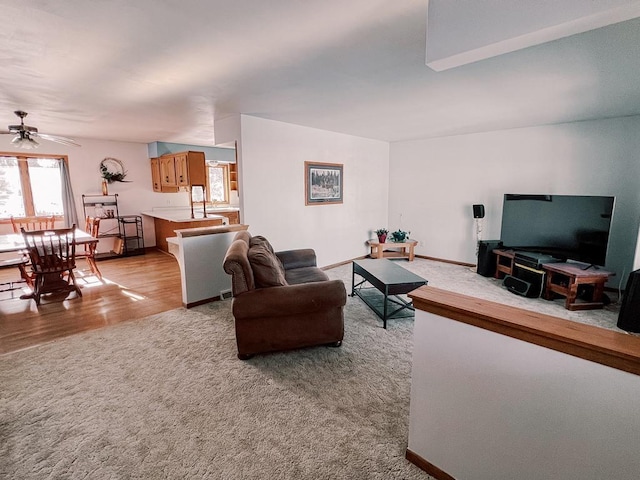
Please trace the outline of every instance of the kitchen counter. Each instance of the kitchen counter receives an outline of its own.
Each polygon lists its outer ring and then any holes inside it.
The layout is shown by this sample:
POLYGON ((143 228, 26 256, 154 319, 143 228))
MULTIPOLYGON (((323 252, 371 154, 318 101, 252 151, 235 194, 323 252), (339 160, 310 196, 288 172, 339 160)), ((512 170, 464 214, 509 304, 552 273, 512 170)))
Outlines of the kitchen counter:
POLYGON ((175 230, 235 224, 239 224, 239 209, 231 207, 208 209, 206 219, 204 216, 202 210, 198 211, 194 206, 194 218, 191 218, 191 212, 190 208, 180 207, 158 207, 148 211, 142 212, 142 215, 152 217, 154 221, 156 244, 157 248, 168 253, 170 249, 166 238, 175 237, 175 230))
POLYGON ((197 211, 194 207, 194 218, 191 218, 191 210, 188 208, 160 208, 149 211, 142 212, 143 215, 172 222, 189 222, 210 219, 219 219, 223 220, 229 217, 225 213, 234 213, 240 211, 236 208, 226 208, 208 209, 206 219, 204 216, 202 210, 197 211))

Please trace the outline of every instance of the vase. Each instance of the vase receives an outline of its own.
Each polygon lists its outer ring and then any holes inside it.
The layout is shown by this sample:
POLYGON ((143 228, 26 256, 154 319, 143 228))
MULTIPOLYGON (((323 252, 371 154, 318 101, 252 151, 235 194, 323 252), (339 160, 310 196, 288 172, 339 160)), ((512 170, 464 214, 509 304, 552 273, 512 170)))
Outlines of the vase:
POLYGON ((106 179, 103 179, 102 182, 102 195, 108 195, 108 185, 106 179))
POLYGON ((379 243, 384 243, 386 242, 387 234, 379 234, 378 237, 379 243))

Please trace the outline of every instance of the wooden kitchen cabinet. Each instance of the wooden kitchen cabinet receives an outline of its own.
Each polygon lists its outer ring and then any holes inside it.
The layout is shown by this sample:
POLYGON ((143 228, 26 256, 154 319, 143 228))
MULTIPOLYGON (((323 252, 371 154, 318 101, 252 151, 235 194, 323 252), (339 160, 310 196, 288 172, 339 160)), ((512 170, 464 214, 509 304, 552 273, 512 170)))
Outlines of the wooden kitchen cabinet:
POLYGON ((239 217, 239 212, 237 211, 229 211, 227 212, 219 212, 219 214, 224 216, 228 218, 229 220, 229 224, 240 224, 239 217))
POLYGON ((185 154, 174 155, 175 174, 177 186, 188 186, 191 184, 189 174, 188 156, 189 155, 185 154))
POLYGON ((158 158, 152 158, 151 161, 152 181, 153 187, 153 191, 158 192, 162 192, 161 183, 160 166, 158 158))
POLYGON ((177 189, 176 172, 175 167, 174 156, 163 156, 159 158, 160 167, 161 185, 162 190, 164 191, 166 187, 173 188, 177 189))
POLYGON ((206 175, 205 156, 203 152, 196 152, 191 151, 181 153, 164 155, 155 159, 151 159, 152 178, 154 191, 170 193, 174 193, 178 191, 180 187, 188 187, 192 185, 205 185, 206 181, 206 175), (159 178, 160 189, 156 187, 156 174, 159 178))
POLYGON ((167 238, 176 236, 175 230, 182 229, 189 229, 193 228, 217 226, 222 225, 223 221, 218 218, 199 219, 184 221, 174 221, 158 218, 154 218, 154 223, 156 242, 156 248, 169 253, 169 247, 167 238))

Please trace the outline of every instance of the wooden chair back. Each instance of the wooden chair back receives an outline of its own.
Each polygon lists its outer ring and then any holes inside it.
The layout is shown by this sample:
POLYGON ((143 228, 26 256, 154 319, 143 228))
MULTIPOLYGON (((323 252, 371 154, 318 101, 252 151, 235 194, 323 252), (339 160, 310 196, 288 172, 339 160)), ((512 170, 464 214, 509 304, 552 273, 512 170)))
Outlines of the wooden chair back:
POLYGON ((101 217, 95 217, 87 216, 85 223, 85 231, 93 237, 97 238, 99 233, 99 229, 101 217))
MULTIPOLYGON (((97 242, 84 243, 84 251, 80 251, 76 252, 76 258, 84 258, 87 262, 92 273, 102 280, 102 276, 96 262, 97 242)), ((95 217, 87 216, 85 220, 85 231, 95 238, 98 238, 101 217, 95 217)))
POLYGON ((49 216, 42 216, 20 217, 17 218, 13 217, 10 218, 14 233, 21 233, 21 229, 23 228, 27 231, 48 230, 55 228, 55 218, 54 214, 49 216))
MULTIPOLYGON (((99 217, 95 217, 87 216, 85 220, 85 232, 89 233, 93 237, 97 238, 99 234, 100 220, 102 219, 99 217)), ((91 255, 92 257, 95 253, 97 247, 97 243, 90 243, 84 245, 84 256, 91 255)))
POLYGON ((32 231, 28 231, 22 228, 21 232, 24 239, 26 248, 31 261, 31 267, 35 274, 65 273, 70 271, 75 268, 75 225, 71 228, 40 230, 32 231))

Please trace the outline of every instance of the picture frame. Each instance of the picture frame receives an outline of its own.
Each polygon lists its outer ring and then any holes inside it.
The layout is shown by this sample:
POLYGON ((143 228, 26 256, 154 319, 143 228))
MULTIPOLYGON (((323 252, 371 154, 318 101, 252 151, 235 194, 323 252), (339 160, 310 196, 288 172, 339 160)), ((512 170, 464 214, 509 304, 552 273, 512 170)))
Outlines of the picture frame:
POLYGON ((343 204, 343 164, 339 164, 316 162, 305 161, 305 205, 316 205, 339 204, 343 204))

